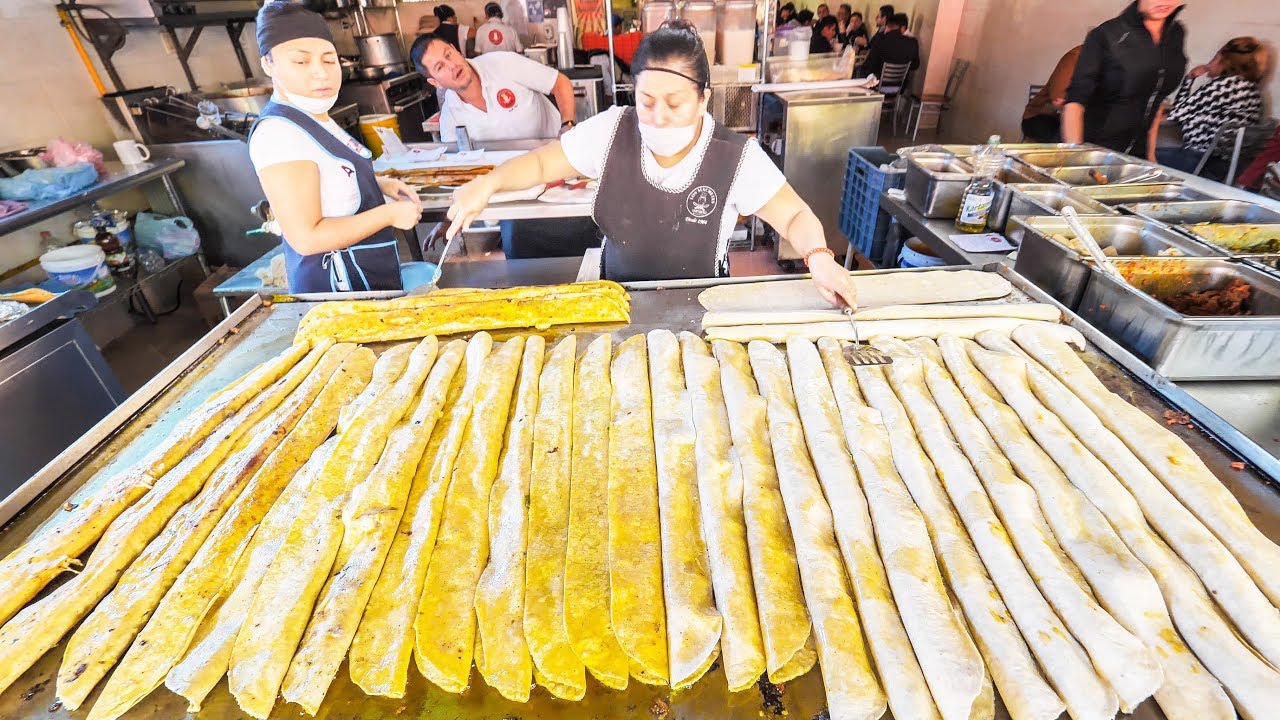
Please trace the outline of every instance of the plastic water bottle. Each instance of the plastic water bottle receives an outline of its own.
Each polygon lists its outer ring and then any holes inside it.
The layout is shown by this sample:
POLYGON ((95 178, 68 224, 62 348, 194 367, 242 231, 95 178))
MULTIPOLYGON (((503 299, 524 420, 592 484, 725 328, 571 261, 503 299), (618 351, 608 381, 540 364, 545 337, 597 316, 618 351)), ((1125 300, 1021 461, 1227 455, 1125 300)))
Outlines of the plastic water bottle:
POLYGON ((993 204, 995 193, 995 176, 1003 165, 1005 159, 998 147, 1001 141, 1000 135, 992 135, 985 146, 981 147, 975 154, 973 161, 975 175, 962 197, 960 212, 956 219, 955 226, 961 231, 967 233, 980 233, 985 231, 988 218, 993 204))

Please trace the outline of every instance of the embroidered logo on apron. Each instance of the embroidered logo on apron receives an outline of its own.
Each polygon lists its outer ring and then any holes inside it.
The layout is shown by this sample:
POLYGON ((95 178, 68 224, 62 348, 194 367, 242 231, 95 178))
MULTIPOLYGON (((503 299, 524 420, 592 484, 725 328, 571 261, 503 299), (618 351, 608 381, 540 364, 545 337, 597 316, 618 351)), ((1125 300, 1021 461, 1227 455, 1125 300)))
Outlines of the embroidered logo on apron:
POLYGON ((490 30, 488 34, 488 39, 491 44, 496 46, 499 45, 503 42, 503 35, 500 30, 495 28, 490 30))
POLYGON ((714 189, 706 185, 702 185, 693 189, 689 194, 686 201, 686 209, 693 218, 700 219, 706 218, 714 212, 718 205, 718 198, 714 189))
POLYGON ((497 94, 497 103, 504 109, 510 109, 514 107, 516 103, 516 98, 513 92, 509 89, 503 88, 497 94))

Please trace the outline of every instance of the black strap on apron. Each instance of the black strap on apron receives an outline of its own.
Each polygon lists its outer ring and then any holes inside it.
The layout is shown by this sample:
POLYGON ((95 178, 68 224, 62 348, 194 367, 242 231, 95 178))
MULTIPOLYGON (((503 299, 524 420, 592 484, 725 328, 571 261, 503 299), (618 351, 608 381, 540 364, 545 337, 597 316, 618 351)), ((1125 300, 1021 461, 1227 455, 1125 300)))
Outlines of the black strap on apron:
MULTIPOLYGON (((403 290, 396 236, 392 228, 384 228, 360 242, 345 249, 305 256, 291 246, 286 237, 283 244, 289 288, 293 293, 322 293, 348 291, 403 290)), ((289 105, 272 101, 264 108, 254 126, 264 118, 275 117, 292 122, 310 136, 328 153, 344 164, 344 168, 355 176, 360 194, 360 204, 356 213, 365 212, 385 204, 385 199, 378 186, 369 151, 352 138, 349 143, 343 143, 310 115, 289 105)))
POLYGON ((728 275, 727 253, 721 243, 720 234, 726 198, 739 171, 748 139, 717 124, 692 181, 685 187, 675 191, 662 190, 649 181, 643 172, 643 149, 635 107, 624 108, 615 129, 593 207, 593 217, 606 235, 602 256, 602 277, 620 282, 715 277, 728 275))

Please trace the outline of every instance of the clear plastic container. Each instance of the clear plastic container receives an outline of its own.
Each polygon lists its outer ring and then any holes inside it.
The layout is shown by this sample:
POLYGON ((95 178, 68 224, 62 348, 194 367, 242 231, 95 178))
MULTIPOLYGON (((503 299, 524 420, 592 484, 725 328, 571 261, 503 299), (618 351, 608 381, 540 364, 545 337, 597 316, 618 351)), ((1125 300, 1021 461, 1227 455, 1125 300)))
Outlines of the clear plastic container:
POLYGON ((674 2, 658 1, 645 3, 642 12, 642 32, 649 33, 658 29, 665 22, 676 17, 676 8, 674 2))
POLYGON ((683 5, 682 18, 696 27, 701 38, 707 54, 709 64, 715 64, 717 13, 715 3, 710 0, 691 0, 683 5))
POLYGON ((799 59, 808 58, 810 51, 810 44, 813 30, 809 27, 802 26, 792 28, 789 37, 787 49, 787 53, 789 57, 799 59))
POLYGON ((754 59, 756 40, 755 5, 754 0, 727 0, 720 8, 720 18, 717 30, 717 41, 718 55, 720 63, 727 66, 750 65, 754 59))

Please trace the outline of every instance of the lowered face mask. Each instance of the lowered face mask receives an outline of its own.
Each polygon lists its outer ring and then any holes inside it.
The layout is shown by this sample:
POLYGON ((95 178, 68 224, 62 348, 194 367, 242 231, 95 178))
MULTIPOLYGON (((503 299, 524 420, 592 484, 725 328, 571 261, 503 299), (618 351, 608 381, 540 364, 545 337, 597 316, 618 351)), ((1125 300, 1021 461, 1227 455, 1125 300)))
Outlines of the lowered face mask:
POLYGON ((320 98, 311 98, 287 92, 282 93, 285 101, 312 115, 321 115, 325 114, 335 105, 338 98, 337 92, 331 96, 320 98))
POLYGON ((656 156, 667 157, 675 155, 688 146, 694 141, 698 127, 696 121, 693 125, 682 127, 658 127, 639 122, 639 129, 643 146, 656 156))

